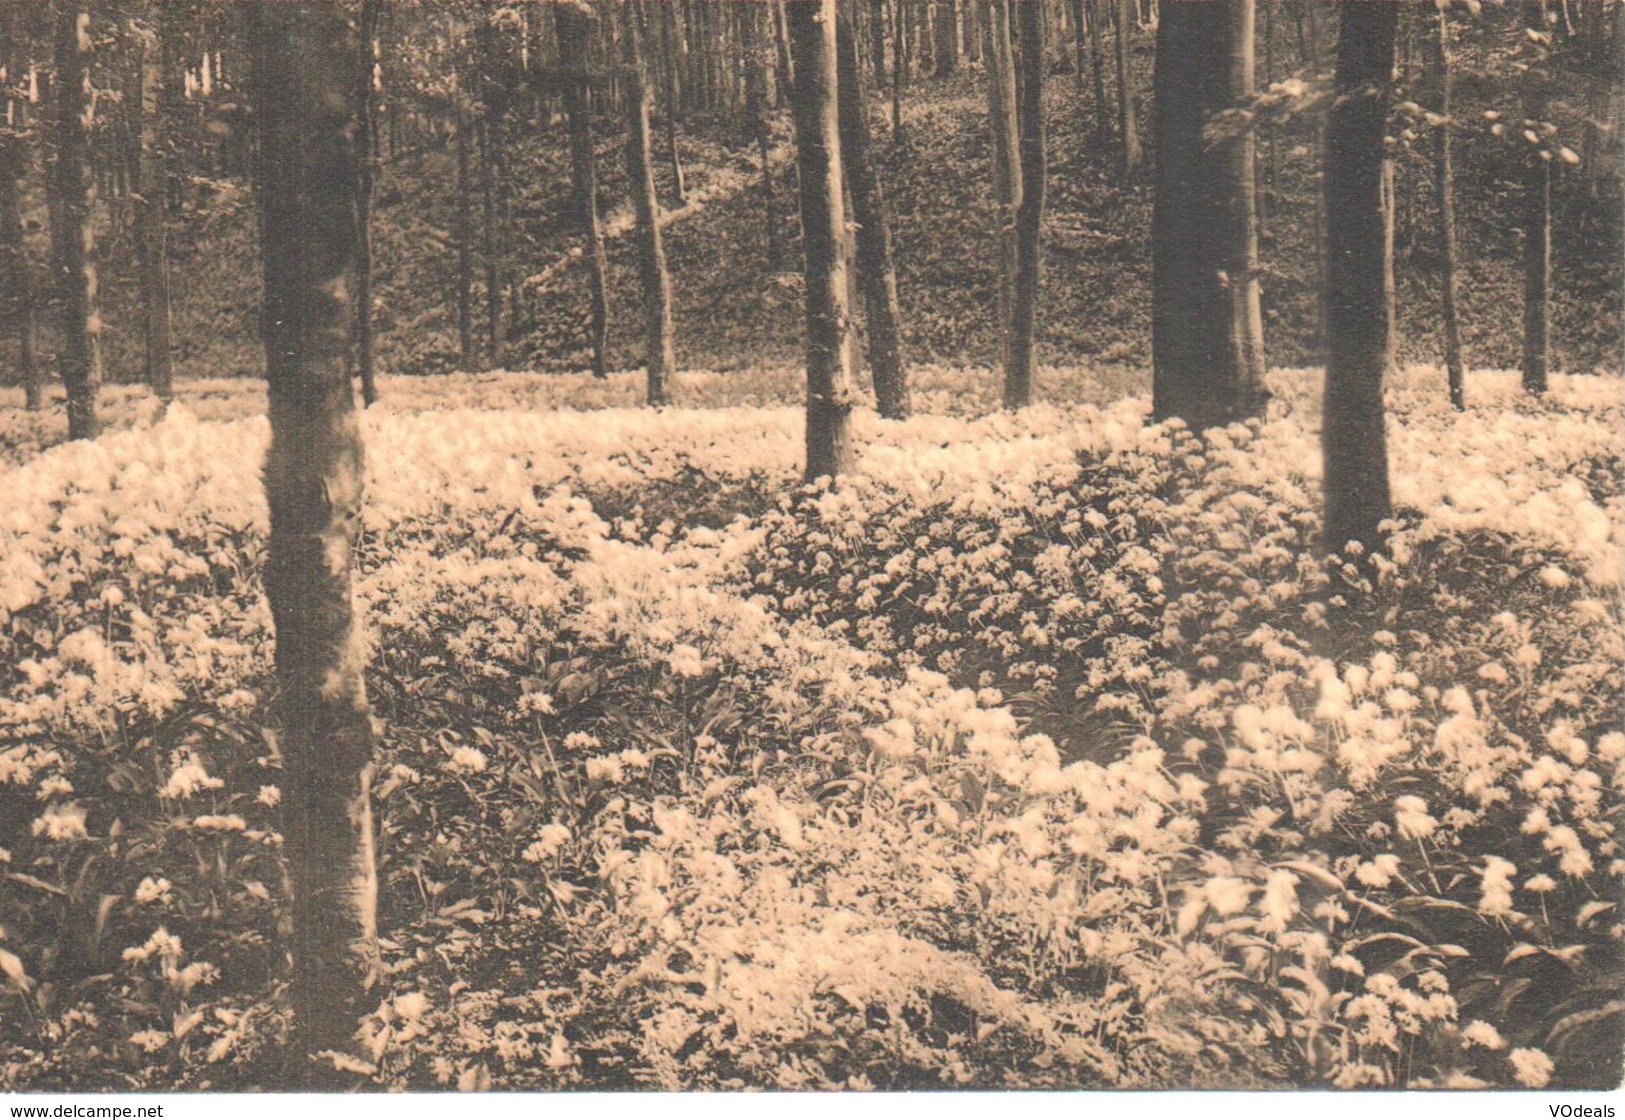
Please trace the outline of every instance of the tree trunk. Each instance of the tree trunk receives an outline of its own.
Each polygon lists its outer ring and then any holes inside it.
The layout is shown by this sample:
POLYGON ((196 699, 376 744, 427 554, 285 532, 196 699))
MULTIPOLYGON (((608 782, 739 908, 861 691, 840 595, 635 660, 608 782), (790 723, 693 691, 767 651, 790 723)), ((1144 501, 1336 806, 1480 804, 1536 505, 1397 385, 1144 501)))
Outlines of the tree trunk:
POLYGON ((655 185, 650 134, 651 97, 639 23, 641 14, 633 7, 626 12, 625 38, 629 77, 627 166, 636 214, 640 276, 643 293, 648 405, 659 406, 670 403, 669 381, 676 371, 671 288, 659 220, 659 208, 655 185))
POLYGON ((470 133, 472 126, 471 115, 463 101, 465 94, 459 90, 455 137, 457 168, 458 316, 460 363, 463 372, 475 371, 475 352, 473 318, 473 241, 471 147, 470 133))
POLYGON ((358 150, 356 198, 357 230, 356 242, 355 363, 360 380, 364 405, 369 406, 377 401, 374 336, 372 318, 372 258, 371 213, 374 182, 380 158, 374 86, 379 57, 375 44, 379 33, 382 0, 362 0, 360 11, 359 48, 356 66, 358 150))
POLYGON ((783 266, 778 211, 771 157, 771 137, 768 118, 767 91, 769 67, 758 40, 758 9, 753 6, 746 11, 744 30, 746 74, 746 113, 749 130, 757 147, 763 182, 765 219, 769 271, 778 272, 783 266))
POLYGON ((1021 103, 1019 118, 1019 159, 1022 183, 1019 204, 1015 217, 1016 261, 1009 364, 1005 367, 1004 404, 1007 409, 1021 409, 1030 403, 1035 369, 1035 334, 1042 263, 1040 239, 1047 178, 1044 109, 1044 4, 1030 1, 1018 4, 1022 64, 1021 103))
POLYGON ((1437 7, 1432 0, 1423 0, 1423 17, 1433 19, 1436 25, 1429 41, 1433 47, 1433 67, 1437 84, 1437 112, 1441 120, 1434 133, 1436 187, 1439 207, 1442 262, 1441 289, 1443 341, 1450 403, 1456 410, 1464 409, 1464 383, 1465 367, 1459 319, 1457 261, 1458 248, 1455 222, 1452 153, 1452 80, 1449 45, 1449 23, 1445 10, 1437 7))
POLYGON ((838 51, 840 147, 851 192, 853 220, 856 224, 857 270, 861 279, 867 316, 867 354, 880 415, 890 419, 906 418, 910 408, 900 323, 900 313, 890 231, 882 180, 873 162, 865 81, 857 55, 855 17, 850 7, 842 7, 839 14, 838 51))
POLYGON ((682 45, 681 27, 677 24, 679 9, 676 0, 666 0, 660 4, 662 15, 662 41, 665 64, 662 70, 663 94, 666 106, 665 121, 666 156, 672 172, 674 205, 679 207, 687 204, 685 175, 678 148, 678 120, 680 112, 679 55, 682 45))
POLYGON ((828 477, 832 483, 849 469, 851 455, 849 425, 855 394, 852 380, 842 163, 838 129, 835 0, 788 0, 785 6, 797 80, 792 105, 796 127, 805 264, 807 355, 806 480, 828 477))
MULTIPOLYGON (((1526 151, 1524 235, 1524 331, 1522 365, 1522 388, 1535 395, 1547 392, 1550 360, 1551 182, 1551 154, 1542 135, 1538 151, 1526 151)), ((1525 118, 1535 124, 1528 126, 1538 131, 1548 118, 1549 42, 1528 44, 1533 58, 1529 70, 1524 74, 1523 109, 1525 118)), ((1551 33, 1544 0, 1525 0, 1524 11, 1527 29, 1543 36, 1551 33)))
POLYGON ((167 404, 173 393, 172 337, 165 212, 163 201, 166 175, 160 104, 163 79, 162 60, 155 19, 149 5, 146 18, 131 34, 135 44, 134 77, 130 108, 135 119, 134 153, 136 161, 134 212, 134 231, 142 293, 145 382, 159 399, 167 404))
POLYGON ((1126 178, 1138 169, 1142 159, 1132 88, 1132 77, 1130 71, 1130 29, 1135 17, 1134 0, 1117 0, 1116 15, 1115 59, 1119 101, 1119 126, 1123 172, 1126 178))
POLYGON ((1104 58, 1099 28, 1103 17, 1102 0, 1080 0, 1086 12, 1097 135, 1103 139, 1111 134, 1110 111, 1105 93, 1104 58))
POLYGON ((92 47, 89 32, 90 17, 84 0, 54 0, 54 49, 57 72, 54 88, 56 152, 48 185, 54 197, 53 215, 59 218, 53 225, 58 290, 62 314, 59 370, 66 389, 69 439, 94 439, 99 431, 97 399, 102 379, 96 250, 93 226, 97 183, 89 165, 85 122, 90 108, 85 73, 92 47))
POLYGON ((935 0, 934 27, 934 72, 936 77, 941 78, 949 76, 957 69, 960 53, 959 32, 959 16, 956 0, 935 0))
POLYGON ((484 265, 487 339, 486 343, 488 368, 501 368, 502 320, 502 288, 500 279, 501 263, 499 259, 495 177, 496 141, 492 134, 494 124, 489 108, 483 108, 478 128, 480 163, 480 182, 482 205, 482 254, 484 265))
POLYGON ((787 15, 786 0, 769 0, 772 7, 775 48, 777 58, 775 99, 777 107, 783 109, 788 103, 795 86, 795 60, 792 50, 787 15))
POLYGON ((889 86, 886 56, 887 45, 886 36, 886 0, 867 0, 864 6, 867 14, 866 22, 869 38, 869 62, 873 72, 874 88, 884 91, 889 86))
POLYGON ((984 56, 986 60, 1000 267, 998 302, 998 324, 1001 370, 1007 374, 1013 363, 1014 290, 1018 268, 1016 215, 1021 203, 1023 183, 1019 149, 1019 128, 1010 22, 1010 0, 988 0, 984 9, 984 56))
MULTIPOLYGON (((1265 356, 1259 278, 1259 250, 1255 132, 1248 127, 1221 147, 1220 184, 1225 195, 1222 257, 1229 303, 1226 319, 1229 410, 1233 418, 1260 415, 1269 396, 1265 384, 1265 356)), ((1222 0, 1225 17, 1224 89, 1227 105, 1239 105, 1252 97, 1255 91, 1255 0, 1222 0)))
POLYGON ((1385 134, 1395 62, 1398 5, 1357 0, 1339 0, 1340 21, 1334 99, 1326 129, 1325 194, 1327 250, 1327 360, 1323 430, 1326 551, 1339 553, 1350 540, 1372 549, 1381 543, 1379 524, 1391 515, 1383 391, 1390 342, 1383 283, 1385 244, 1382 185, 1385 134))
POLYGON ((890 0, 893 22, 893 65, 891 98, 892 146, 897 147, 903 143, 905 134, 902 117, 902 96, 907 84, 909 60, 909 40, 906 13, 906 0, 890 0))
POLYGON ((262 330, 266 353, 271 440, 264 473, 270 515, 270 534, 264 580, 275 628, 284 768, 285 849, 292 886, 295 1079, 304 1084, 330 1085, 336 1076, 331 1061, 312 1057, 323 1050, 354 1054, 358 1020, 377 1003, 367 998, 380 976, 376 915, 377 891, 370 789, 374 746, 364 680, 365 646, 356 618, 350 581, 362 507, 363 449, 346 361, 357 241, 355 95, 356 29, 337 0, 256 4, 252 42, 260 145, 258 194, 262 211, 264 298, 262 330))
MULTIPOLYGON (((21 221, 22 182, 28 164, 21 134, 25 109, 20 99, 5 98, 5 121, 0 127, 0 276, 5 304, 14 327, 18 350, 18 373, 25 392, 25 406, 30 412, 42 409, 44 390, 41 368, 34 355, 34 292, 21 221)), ((23 69, 17 43, 15 23, 20 7, 15 1, 0 7, 0 65, 6 66, 12 88, 23 69)))
POLYGON ((575 208, 589 269, 593 376, 600 378, 607 377, 608 308, 607 303, 607 255, 598 210, 593 125, 593 98, 588 65, 593 18, 590 12, 567 2, 554 5, 562 63, 567 72, 567 102, 575 208))

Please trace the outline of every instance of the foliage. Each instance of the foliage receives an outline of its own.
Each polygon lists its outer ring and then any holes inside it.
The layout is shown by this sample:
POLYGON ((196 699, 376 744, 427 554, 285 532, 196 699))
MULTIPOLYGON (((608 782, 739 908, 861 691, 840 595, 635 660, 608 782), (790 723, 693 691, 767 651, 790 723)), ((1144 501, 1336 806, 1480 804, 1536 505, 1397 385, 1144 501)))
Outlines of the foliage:
MULTIPOLYGON (((1398 524, 1389 557, 1315 562, 1314 376, 1279 373, 1269 419, 1197 439, 1144 421, 1144 402, 1048 406, 1013 415, 856 419, 861 469, 837 492, 797 491, 799 417, 788 375, 683 376, 678 398, 707 409, 633 410, 637 378, 393 380, 364 420, 371 462, 361 591, 372 630, 387 983, 364 1029, 377 1082, 420 1087, 784 1087, 1615 1084, 1621 1045, 1618 814, 1625 741, 1609 723, 1621 693, 1619 397, 1616 381, 1557 377, 1547 402, 1518 401, 1514 375, 1475 375, 1469 412, 1451 413, 1432 371, 1416 371, 1394 394, 1398 524)), ((0 1080, 14 1088, 274 1086, 284 1032, 279 769, 268 625, 259 583, 265 517, 257 469, 267 431, 252 393, 205 385, 156 423, 131 399, 131 427, 5 468, 0 534, 0 972, 0 1080)), ((991 404, 995 388, 942 371, 930 391, 991 404)))

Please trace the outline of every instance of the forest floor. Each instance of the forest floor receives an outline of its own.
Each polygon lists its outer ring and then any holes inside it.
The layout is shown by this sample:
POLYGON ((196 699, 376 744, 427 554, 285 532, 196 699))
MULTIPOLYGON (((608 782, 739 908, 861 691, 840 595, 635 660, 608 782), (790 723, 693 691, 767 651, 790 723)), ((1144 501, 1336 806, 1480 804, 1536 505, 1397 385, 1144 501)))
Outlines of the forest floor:
MULTIPOLYGON (((358 591, 371 640, 386 976, 356 1078, 416 1088, 1443 1085, 1617 1085, 1625 1026, 1617 823, 1625 784, 1622 465, 1618 379, 1559 375, 1545 400, 1523 398, 1512 373, 1474 373, 1466 412, 1450 411, 1436 370, 1410 370, 1390 392, 1397 519, 1388 556, 1318 560, 1318 374, 1278 370, 1268 418, 1196 439, 1148 420, 1143 387, 1125 375, 1046 369, 1037 408, 1003 414, 987 370, 920 369, 914 420, 855 416, 856 469, 835 492, 800 487, 800 381, 794 370, 679 375, 675 409, 641 409, 636 375, 384 378, 382 404, 363 415, 370 469, 358 591)), ((255 382, 186 382, 166 417, 137 389, 109 391, 110 431, 95 443, 57 444, 54 423, 0 405, 0 1087, 19 1089, 278 1087, 282 1080, 285 893, 270 621, 262 599, 264 401, 255 382)))

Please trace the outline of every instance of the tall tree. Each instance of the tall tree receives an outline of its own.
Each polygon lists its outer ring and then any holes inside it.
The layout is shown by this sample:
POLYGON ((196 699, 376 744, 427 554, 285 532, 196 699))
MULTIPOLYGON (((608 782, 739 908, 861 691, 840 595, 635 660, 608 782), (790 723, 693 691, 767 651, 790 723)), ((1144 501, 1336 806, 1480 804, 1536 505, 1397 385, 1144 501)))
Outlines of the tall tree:
POLYGON ((1139 167, 1142 160, 1142 152, 1133 93, 1130 60, 1131 28, 1136 18, 1135 0, 1115 0, 1115 19, 1116 25, 1115 54, 1119 107, 1119 125, 1122 165, 1125 176, 1132 175, 1139 167))
POLYGON ((285 770, 285 844, 292 887, 294 1047, 300 1080, 332 1077, 332 1064, 311 1057, 323 1051, 349 1052, 370 991, 380 978, 376 920, 377 882, 370 794, 374 746, 364 680, 365 655, 352 595, 352 573, 363 498, 363 447, 345 358, 354 317, 352 298, 358 226, 356 219, 356 26, 339 0, 262 0, 253 8, 253 69, 260 140, 257 191, 262 212, 264 297, 262 331, 266 354, 271 438, 264 474, 271 518, 265 584, 274 623, 285 770))
POLYGON ((757 25, 762 10, 756 6, 750 6, 745 13, 744 44, 746 75, 746 113, 749 130, 757 148, 763 183, 765 220, 769 269, 777 273, 782 267, 782 253, 776 192, 771 157, 772 148, 767 96, 769 68, 766 52, 760 47, 757 25))
POLYGON ((134 140, 136 164, 134 210, 135 237, 144 311, 143 326, 146 383, 162 402, 171 400, 173 389, 172 333, 166 219, 164 196, 167 185, 167 144, 163 133, 164 117, 160 110, 164 77, 156 13, 149 2, 143 22, 133 27, 132 38, 136 57, 130 101, 136 123, 134 140))
POLYGON ((786 0, 785 8, 796 76, 792 104, 796 130, 804 252, 807 348, 806 479, 828 477, 833 481, 848 470, 851 453, 849 427, 855 392, 852 378, 842 162, 838 124, 836 0, 786 0))
POLYGON ((87 123, 92 113, 87 68, 91 51, 90 14, 85 0, 53 0, 54 50, 56 66, 54 132, 56 149, 48 184, 52 195, 53 243, 61 317, 61 336, 58 365, 67 393, 69 439, 94 439, 99 431, 97 400, 102 378, 96 246, 93 224, 97 187, 88 159, 87 123))
POLYGON ((685 174, 678 147, 678 120, 680 113, 680 53, 685 48, 680 21, 680 5, 673 0, 659 4, 662 21, 661 28, 664 63, 662 70, 662 92, 665 104, 665 127, 666 155, 672 171, 674 204, 680 207, 687 203, 685 174))
POLYGON ((372 252, 371 211, 375 177, 379 161, 375 82, 380 61, 377 48, 382 0, 361 0, 359 47, 355 68, 358 138, 356 205, 357 214, 355 360, 365 406, 377 401, 374 335, 372 317, 372 252))
POLYGON ((957 0, 935 0, 933 5, 934 75, 939 78, 950 76, 957 68, 960 55, 960 20, 957 0))
POLYGON ((642 13, 633 7, 626 12, 625 39, 629 85, 627 103, 628 121, 627 166, 636 217, 639 265, 643 299, 647 386, 646 399, 651 406, 661 406, 670 402, 670 380, 676 371, 671 289, 659 217, 659 208, 654 179, 650 129, 651 96, 640 21, 642 13))
POLYGON ((597 176, 593 134, 594 102, 590 69, 590 51, 596 13, 585 0, 560 0, 554 7, 562 66, 566 69, 566 92, 575 211, 589 269, 593 375, 600 378, 607 377, 608 321, 607 282, 608 263, 597 198, 597 176))
POLYGON ((36 411, 43 407, 43 372, 34 355, 34 291, 21 220, 22 183, 28 163, 24 136, 27 98, 21 84, 24 71, 16 22, 25 0, 7 0, 0 8, 0 66, 6 67, 4 117, 0 124, 0 282, 6 316, 13 325, 18 351, 18 371, 24 388, 26 409, 36 411))
POLYGON ((1090 60, 1090 68, 1097 135, 1103 138, 1111 133, 1110 112, 1105 92, 1104 59, 1100 34, 1100 22, 1104 18, 1100 0, 1078 0, 1080 14, 1086 21, 1090 60))
POLYGON ((1453 176, 1452 111, 1452 76, 1447 9, 1432 0, 1422 0, 1423 17, 1434 21, 1432 32, 1426 36, 1431 48, 1439 121, 1434 132, 1434 168, 1439 211, 1441 252, 1441 300, 1442 326, 1449 398, 1454 409, 1463 409, 1465 364, 1460 330, 1458 279, 1458 241, 1456 231, 1453 176))
POLYGON ((1391 506, 1382 386, 1388 362, 1390 326, 1384 296, 1385 236, 1382 191, 1384 141, 1396 64, 1397 4, 1338 0, 1339 24, 1334 99, 1327 122, 1324 184, 1327 246, 1327 359, 1323 421, 1325 516, 1324 546, 1338 552, 1351 540, 1371 549, 1380 545, 1380 523, 1390 516, 1391 506))
POLYGON ((1045 5, 1031 0, 1017 5, 1021 63, 1019 130, 1021 193, 1015 218, 1016 254, 1009 360, 1005 370, 1004 407, 1016 410, 1030 404, 1035 364, 1035 333, 1042 264, 1040 238, 1046 190, 1047 164, 1045 145, 1044 97, 1045 5))
POLYGON ((1153 397, 1157 417, 1180 417, 1199 430, 1258 414, 1266 399, 1259 278, 1254 139, 1248 124, 1229 124, 1216 114, 1239 105, 1253 93, 1253 0, 1164 0, 1157 35, 1154 116, 1157 150, 1153 221, 1153 397))
POLYGON ((873 161, 865 77, 858 58, 856 16, 849 4, 839 7, 838 44, 838 105, 841 154, 851 192, 853 219, 856 224, 856 261, 867 314, 867 354, 880 415, 900 419, 909 413, 909 398, 901 332, 899 305, 889 223, 882 179, 873 161))
POLYGON ((458 290, 457 314, 460 364, 463 371, 471 372, 476 368, 473 317, 473 228, 471 114, 467 105, 465 91, 460 87, 454 95, 456 99, 455 145, 456 155, 458 290))
POLYGON ((1011 27, 1010 0, 987 0, 983 27, 990 120, 1000 267, 998 301, 998 323, 1000 346, 1000 369, 1007 372, 1012 366, 1014 289, 1018 269, 1016 215, 1021 203, 1023 183, 1019 147, 1019 126, 1011 27))
POLYGON ((1537 394, 1547 391, 1550 360, 1550 315, 1552 154, 1546 139, 1550 77, 1549 69, 1552 60, 1550 22, 1545 0, 1524 0, 1523 11, 1528 35, 1525 48, 1531 64, 1523 76, 1523 109, 1530 146, 1526 156, 1523 227, 1524 245, 1524 305, 1522 379, 1524 390, 1537 394))

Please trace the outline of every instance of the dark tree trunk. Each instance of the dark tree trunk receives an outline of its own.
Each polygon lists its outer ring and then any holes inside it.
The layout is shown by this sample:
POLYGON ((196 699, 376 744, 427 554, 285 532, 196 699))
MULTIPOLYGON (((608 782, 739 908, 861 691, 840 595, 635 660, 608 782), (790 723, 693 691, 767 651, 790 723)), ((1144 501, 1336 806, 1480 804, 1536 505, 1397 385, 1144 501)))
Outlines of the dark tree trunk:
POLYGON ((835 0, 788 0, 785 6, 797 80, 792 105, 796 127, 805 264, 807 355, 806 477, 809 481, 827 477, 833 482, 850 469, 850 416, 855 397, 852 378, 842 165, 838 131, 835 0))
MULTIPOLYGON (((22 182, 28 163, 21 133, 25 108, 20 100, 8 97, 5 101, 6 123, 0 127, 0 276, 7 314, 12 324, 18 348, 18 373, 25 392, 25 407, 32 412, 43 408, 43 372, 34 355, 34 288, 24 240, 21 213, 22 182)), ((18 48, 15 23, 19 10, 18 0, 10 0, 0 10, 0 65, 6 65, 12 87, 22 71, 22 56, 18 48)))
POLYGON ((502 287, 500 279, 501 267, 498 244, 495 168, 497 140, 493 137, 494 121, 487 107, 482 110, 478 131, 480 155, 480 182, 482 205, 482 254, 484 266, 487 340, 487 363, 490 368, 500 368, 502 361, 502 287))
POLYGON ((54 133, 57 147, 48 185, 53 197, 53 237, 62 328, 58 367, 66 389, 69 439, 94 439, 99 431, 97 399, 102 379, 96 252, 93 225, 97 185, 88 161, 86 68, 91 50, 88 10, 84 0, 54 0, 54 48, 56 67, 54 133))
POLYGON ((262 333, 266 352, 271 438, 264 474, 270 513, 270 534, 264 581, 274 623, 285 770, 285 847, 292 886, 295 1078, 302 1084, 332 1084, 336 1071, 321 1051, 353 1053, 359 1018, 376 1006, 380 973, 376 918, 377 888, 370 792, 374 746, 364 681, 365 657, 350 584, 362 508, 363 448, 346 364, 357 237, 355 62, 359 48, 356 30, 338 1, 266 0, 255 7, 252 42, 260 147, 258 195, 262 211, 264 295, 262 333))
POLYGON ((769 270, 776 272, 782 269, 783 263, 778 211, 771 157, 771 138, 768 117, 767 88, 769 69, 767 60, 758 40, 758 9, 753 6, 746 11, 744 32, 746 73, 746 114, 750 133, 757 148, 763 181, 765 220, 769 270))
POLYGON ((1133 174, 1139 167, 1142 159, 1134 101, 1130 68, 1130 42, 1131 26, 1135 19, 1135 0, 1116 0, 1116 26, 1115 51, 1119 106, 1119 126, 1123 172, 1125 177, 1133 174))
POLYGON ((639 23, 641 12, 628 8, 625 24, 625 39, 629 77, 627 166, 636 214, 640 278, 642 283, 647 379, 646 402, 654 407, 670 403, 670 379, 676 373, 671 288, 659 220, 659 208, 655 185, 650 134, 651 97, 639 23))
MULTIPOLYGON (((1550 357, 1551 191, 1552 165, 1551 154, 1542 135, 1539 150, 1526 151, 1524 234, 1524 329, 1521 383, 1527 392, 1540 395, 1548 390, 1550 357)), ((1523 107, 1525 119, 1536 123, 1529 127, 1539 130, 1548 117, 1548 89, 1551 54, 1548 43, 1530 43, 1528 49, 1533 57, 1529 70, 1524 75, 1523 107)), ((1551 33, 1544 0, 1524 0, 1526 27, 1543 37, 1551 33)))
POLYGON ((882 180, 873 162, 865 81, 857 55, 855 17, 850 7, 840 8, 838 34, 839 109, 841 153, 851 191, 853 220, 856 224, 857 270, 861 279, 867 316, 867 354, 880 415, 893 419, 907 416, 910 408, 900 323, 900 313, 889 223, 882 180))
POLYGON ((957 0, 935 0, 934 25, 934 74, 939 78, 949 76, 957 69, 960 52, 960 32, 957 0))
POLYGON ((1384 296, 1385 235, 1382 196, 1384 141, 1395 64, 1398 5, 1360 0, 1339 0, 1340 22, 1335 83, 1336 95, 1326 128, 1325 196, 1327 251, 1327 359, 1323 429, 1326 551, 1337 552, 1352 540, 1370 549, 1381 545, 1380 523, 1390 516, 1391 506, 1382 387, 1389 356, 1389 325, 1384 296))
POLYGON ((608 260, 598 211, 596 169, 593 133, 593 98, 589 69, 589 49, 594 21, 589 11, 567 2, 554 5, 562 63, 567 71, 567 102, 575 208, 589 269, 593 376, 607 377, 608 320, 607 287, 608 260))
POLYGON ((1091 66, 1092 87, 1095 111, 1097 136, 1104 138, 1111 134, 1110 110, 1105 92, 1104 57, 1100 33, 1100 24, 1104 16, 1101 0, 1080 0, 1086 12, 1091 66))
POLYGON ((1221 139, 1204 138, 1204 128, 1213 115, 1242 101, 1253 91, 1253 0, 1165 0, 1158 25, 1154 114, 1158 153, 1153 211, 1153 411, 1158 418, 1179 417, 1197 431, 1259 414, 1266 400, 1262 322, 1258 282, 1258 248, 1254 140, 1251 128, 1227 131, 1221 139))
POLYGON ((475 352, 473 318, 473 243, 471 145, 470 133, 472 126, 471 115, 461 99, 466 95, 459 93, 455 138, 457 167, 458 316, 460 364, 465 373, 475 371, 475 352))
POLYGON ((374 87, 375 71, 379 63, 375 42, 379 34, 382 0, 362 0, 356 79, 358 140, 356 207, 357 218, 356 267, 355 365, 360 379, 364 405, 369 406, 377 401, 374 336, 372 318, 372 258, 371 211, 375 177, 380 158, 374 87))
POLYGON ((869 41, 869 62, 872 69, 874 88, 883 91, 888 88, 888 70, 886 56, 887 45, 886 30, 886 0, 867 0, 864 4, 869 41))
POLYGON ((672 172, 674 205, 680 207, 687 203, 685 174, 678 147, 678 121, 680 112, 679 57, 683 42, 678 18, 680 10, 675 0, 666 0, 660 4, 662 15, 662 39, 665 64, 662 69, 663 95, 665 102, 665 138, 666 156, 672 172))
POLYGON ((142 294, 145 382, 160 400, 167 403, 173 396, 172 336, 167 248, 166 213, 163 196, 166 185, 165 148, 160 107, 164 74, 156 21, 149 5, 145 20, 135 33, 136 52, 135 77, 131 109, 136 121, 134 144, 136 163, 134 210, 134 229, 142 294))
POLYGON ((1432 0, 1423 0, 1423 17, 1435 20, 1434 32, 1428 38, 1433 47, 1433 64, 1437 86, 1437 112, 1441 120, 1434 133, 1436 187, 1439 207, 1442 262, 1441 289, 1442 325, 1449 398, 1453 407, 1459 410, 1465 408, 1464 391, 1465 365, 1459 319, 1457 261, 1458 248, 1456 235, 1452 157, 1452 80, 1449 45, 1449 23, 1445 10, 1438 8, 1432 0))
POLYGON ((1016 215, 1021 202, 1023 184, 1019 148, 1019 128, 1010 22, 1010 0, 988 0, 985 8, 984 49, 987 73, 1000 269, 998 300, 998 322, 1001 371, 1009 371, 1013 362, 1013 321, 1017 259, 1016 215))
POLYGON ((787 105, 795 85, 795 60, 792 51, 787 18, 786 0, 768 0, 772 7, 775 46, 777 61, 775 91, 776 107, 783 108, 787 105))
POLYGON ((902 96, 907 84, 910 50, 906 11, 906 0, 890 0, 893 22, 893 65, 891 99, 892 142, 895 148, 901 145, 905 136, 902 115, 902 96))
POLYGON ((1015 219, 1017 245, 1009 363, 1005 369, 1004 406, 1016 410, 1030 404, 1035 367, 1035 337, 1042 264, 1040 238, 1046 190, 1047 170, 1044 111, 1044 4, 1030 1, 1018 5, 1018 23, 1022 62, 1019 124, 1020 200, 1015 219))

